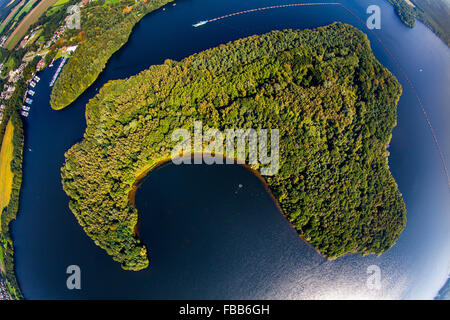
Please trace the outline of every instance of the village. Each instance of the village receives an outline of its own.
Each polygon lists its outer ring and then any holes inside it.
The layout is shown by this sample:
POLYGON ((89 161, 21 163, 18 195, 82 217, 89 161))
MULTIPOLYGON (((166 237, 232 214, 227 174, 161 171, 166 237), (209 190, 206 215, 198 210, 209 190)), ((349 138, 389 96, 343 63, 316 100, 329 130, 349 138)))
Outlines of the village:
MULTIPOLYGON (((47 66, 45 56, 50 53, 52 46, 66 33, 66 22, 70 15, 69 13, 60 27, 59 26, 50 39, 45 43, 41 43, 36 51, 28 51, 23 55, 21 63, 17 68, 4 74, 6 67, 4 63, 0 63, 0 79, 6 80, 2 87, 0 87, 0 125, 2 122, 5 109, 5 102, 11 98, 16 89, 16 85, 23 77, 23 72, 26 66, 38 56, 40 59, 31 77, 25 81, 28 88, 25 92, 22 100, 21 115, 28 118, 31 107, 33 101, 31 97, 35 94, 34 88, 40 79, 36 74, 47 66)), ((50 84, 52 87, 62 68, 70 55, 76 50, 77 46, 67 46, 56 49, 58 51, 56 55, 48 65, 53 66, 54 61, 62 57, 63 61, 59 66, 50 84)), ((29 42, 35 41, 41 30, 41 26, 36 26, 25 35, 16 49, 25 48, 29 42)), ((93 0, 82 0, 77 5, 81 8, 93 0)), ((7 40, 0 38, 0 46, 7 40)))

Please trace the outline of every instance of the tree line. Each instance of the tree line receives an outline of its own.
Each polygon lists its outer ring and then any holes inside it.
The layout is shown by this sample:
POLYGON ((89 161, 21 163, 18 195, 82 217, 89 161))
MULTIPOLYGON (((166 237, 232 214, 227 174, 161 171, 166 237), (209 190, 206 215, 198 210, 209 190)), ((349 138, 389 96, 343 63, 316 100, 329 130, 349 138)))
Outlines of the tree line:
POLYGON ((64 67, 53 88, 50 99, 51 106, 55 109, 62 109, 71 103, 89 87, 94 82, 105 67, 107 62, 114 52, 118 50, 126 43, 134 25, 145 15, 171 1, 172 0, 152 0, 136 2, 132 0, 123 0, 116 3, 110 3, 94 2, 82 9, 81 29, 78 33, 73 29, 71 35, 76 33, 78 48, 68 62, 64 67), (122 11, 129 6, 133 6, 132 10, 126 13, 122 11))
POLYGON ((128 79, 108 82, 88 104, 86 111, 87 128, 83 140, 68 150, 62 172, 63 188, 70 198, 70 208, 87 234, 126 269, 139 270, 148 266, 147 248, 134 233, 137 220, 137 210, 129 200, 129 194, 140 172, 164 159, 169 159, 174 144, 170 134, 177 128, 192 130, 194 121, 202 121, 204 126, 221 130, 231 128, 280 129, 280 167, 278 175, 266 177, 266 181, 287 218, 301 235, 330 260, 352 252, 382 254, 396 242, 406 223, 406 211, 404 202, 388 167, 388 146, 397 116, 396 106, 401 94, 401 87, 396 78, 375 59, 366 36, 360 31, 346 24, 336 23, 329 26, 310 30, 273 31, 263 35, 249 37, 192 55, 179 62, 168 60, 128 79))
POLYGON ((14 128, 14 132, 12 141, 13 145, 13 159, 11 163, 11 170, 14 175, 11 195, 8 206, 1 211, 0 242, 1 250, 5 267, 5 274, 1 275, 7 282, 10 295, 15 299, 19 299, 23 298, 15 275, 14 262, 14 251, 13 240, 9 228, 11 221, 15 220, 18 211, 19 205, 20 190, 22 182, 22 167, 23 157, 24 135, 23 123, 20 114, 23 97, 27 89, 26 79, 30 79, 39 60, 37 57, 24 68, 24 77, 16 83, 16 89, 10 99, 4 103, 6 106, 2 123, 0 125, 0 148, 3 141, 3 138, 8 122, 11 121, 14 128))

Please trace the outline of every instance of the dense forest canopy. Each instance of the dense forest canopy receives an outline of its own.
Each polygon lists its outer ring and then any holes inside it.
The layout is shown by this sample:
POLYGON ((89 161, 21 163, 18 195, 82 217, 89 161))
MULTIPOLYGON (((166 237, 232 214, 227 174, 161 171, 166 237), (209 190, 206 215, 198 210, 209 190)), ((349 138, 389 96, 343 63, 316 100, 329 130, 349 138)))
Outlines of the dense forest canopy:
POLYGON ((105 67, 107 62, 114 52, 118 50, 126 43, 131 32, 134 26, 142 17, 172 0, 144 0, 136 2, 132 0, 126 0, 112 3, 95 2, 82 9, 81 29, 77 35, 79 46, 70 60, 64 67, 53 88, 50 99, 51 106, 55 109, 62 109, 71 103, 89 87, 94 82, 105 67), (131 11, 125 13, 123 9, 133 7, 131 11))
POLYGON ((128 79, 108 82, 88 104, 86 112, 87 128, 83 140, 68 151, 62 173, 63 188, 71 198, 70 208, 87 234, 126 269, 137 270, 148 267, 147 249, 134 234, 138 215, 135 207, 128 199, 138 175, 161 160, 169 159, 175 143, 170 136, 175 129, 184 128, 191 130, 195 121, 201 121, 205 127, 223 130, 230 128, 277 128, 280 136, 280 169, 277 175, 265 177, 268 186, 278 201, 285 215, 301 235, 327 257, 332 259, 350 253, 380 254, 392 247, 405 227, 406 211, 402 197, 389 170, 387 145, 396 122, 396 105, 401 94, 401 87, 395 77, 376 60, 372 53, 368 39, 361 31, 345 24, 337 23, 311 30, 294 30, 276 31, 235 41, 188 57, 180 62, 168 60, 128 79))

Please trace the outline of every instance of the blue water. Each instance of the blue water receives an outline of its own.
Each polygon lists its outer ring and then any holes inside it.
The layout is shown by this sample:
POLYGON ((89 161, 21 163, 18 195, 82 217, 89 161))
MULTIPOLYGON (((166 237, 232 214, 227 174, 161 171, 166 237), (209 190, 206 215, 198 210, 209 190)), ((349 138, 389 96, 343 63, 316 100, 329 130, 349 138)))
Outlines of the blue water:
MULTIPOLYGON (((391 142, 389 164, 407 205, 408 215, 407 227, 394 247, 380 257, 352 255, 333 261, 326 261, 300 239, 282 216, 259 180, 242 166, 164 166, 149 174, 135 198, 140 215, 139 229, 142 239, 150 248, 151 268, 138 272, 126 272, 86 236, 68 208, 68 199, 61 187, 60 170, 64 161, 64 152, 82 138, 85 127, 84 107, 103 84, 110 80, 128 77, 168 58, 178 60, 191 54, 235 39, 276 29, 311 28, 342 20, 368 32, 352 15, 340 7, 300 7, 267 11, 237 16, 195 28, 190 25, 196 22, 237 11, 295 1, 226 1, 184 0, 146 16, 136 27, 128 43, 112 57, 105 70, 91 88, 68 108, 58 112, 51 110, 49 103, 49 82, 57 67, 49 68, 40 73, 41 80, 37 86, 30 115, 25 124, 24 180, 18 217, 12 228, 16 247, 16 268, 21 289, 27 299, 116 298, 198 299, 245 298, 304 299, 327 298, 433 298, 447 278, 450 258, 450 196, 442 164, 423 114, 412 90, 398 68, 372 34, 368 33, 376 57, 397 76, 404 89, 399 105, 398 123, 391 142), (80 266, 82 273, 82 289, 71 291, 66 288, 66 267, 74 264, 80 266), (369 290, 366 284, 367 268, 370 264, 381 267, 381 290, 369 290)), ((450 49, 420 22, 413 30, 403 26, 386 0, 372 0, 382 8, 382 29, 375 31, 401 66, 416 88, 429 115, 449 167, 450 141, 449 136, 450 102, 450 49)), ((339 1, 365 20, 366 1, 339 1)))

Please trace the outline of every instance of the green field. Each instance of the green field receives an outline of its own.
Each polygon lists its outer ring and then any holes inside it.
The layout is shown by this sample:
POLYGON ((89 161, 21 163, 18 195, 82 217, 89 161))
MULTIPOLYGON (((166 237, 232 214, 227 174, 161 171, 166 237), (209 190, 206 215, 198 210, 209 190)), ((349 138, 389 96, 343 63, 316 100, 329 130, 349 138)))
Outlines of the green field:
POLYGON ((15 8, 13 8, 11 12, 1 24, 0 27, 0 33, 3 32, 4 29, 9 22, 15 17, 16 13, 20 10, 21 6, 25 3, 25 1, 21 1, 15 8))
POLYGON ((95 81, 105 66, 110 57, 126 43, 131 32, 135 24, 144 16, 148 13, 158 8, 173 0, 151 0, 146 2, 140 2, 133 7, 135 8, 134 14, 123 14, 123 10, 131 3, 123 1, 105 6, 100 0, 97 5, 85 8, 83 12, 84 18, 82 21, 82 32, 79 33, 80 38, 79 45, 73 56, 64 67, 60 75, 56 81, 51 94, 51 106, 55 109, 62 109, 71 103, 95 81))
POLYGON ((7 73, 8 72, 12 70, 16 67, 16 62, 14 58, 13 57, 9 57, 9 58, 6 63, 5 65, 7 73))
POLYGON ((7 41, 6 47, 8 50, 12 50, 18 42, 18 36, 19 35, 15 34, 11 36, 7 41))
POLYGON ((417 18, 428 27, 437 35, 450 47, 450 1, 446 0, 388 0, 394 7, 398 16, 405 25, 411 28, 415 26, 417 18))
POLYGON ((14 18, 15 21, 17 21, 22 14, 30 11, 32 7, 38 0, 31 0, 27 2, 25 6, 22 7, 22 8, 14 18))
POLYGON ((420 20, 436 33, 445 43, 450 46, 450 2, 443 0, 414 0, 412 1, 416 6, 416 10, 418 13, 418 19, 420 20))
POLYGON ((12 19, 14 20, 14 24, 10 27, 7 29, 11 30, 15 28, 14 27, 18 21, 21 16, 25 13, 28 13, 36 2, 40 0, 30 0, 27 2, 23 1, 16 6, 2 23, 0 27, 0 34, 4 29, 7 25, 12 19))
POLYGON ((38 29, 40 30, 37 30, 34 34, 28 41, 26 45, 27 46, 32 45, 40 36, 43 31, 43 29, 38 29))

